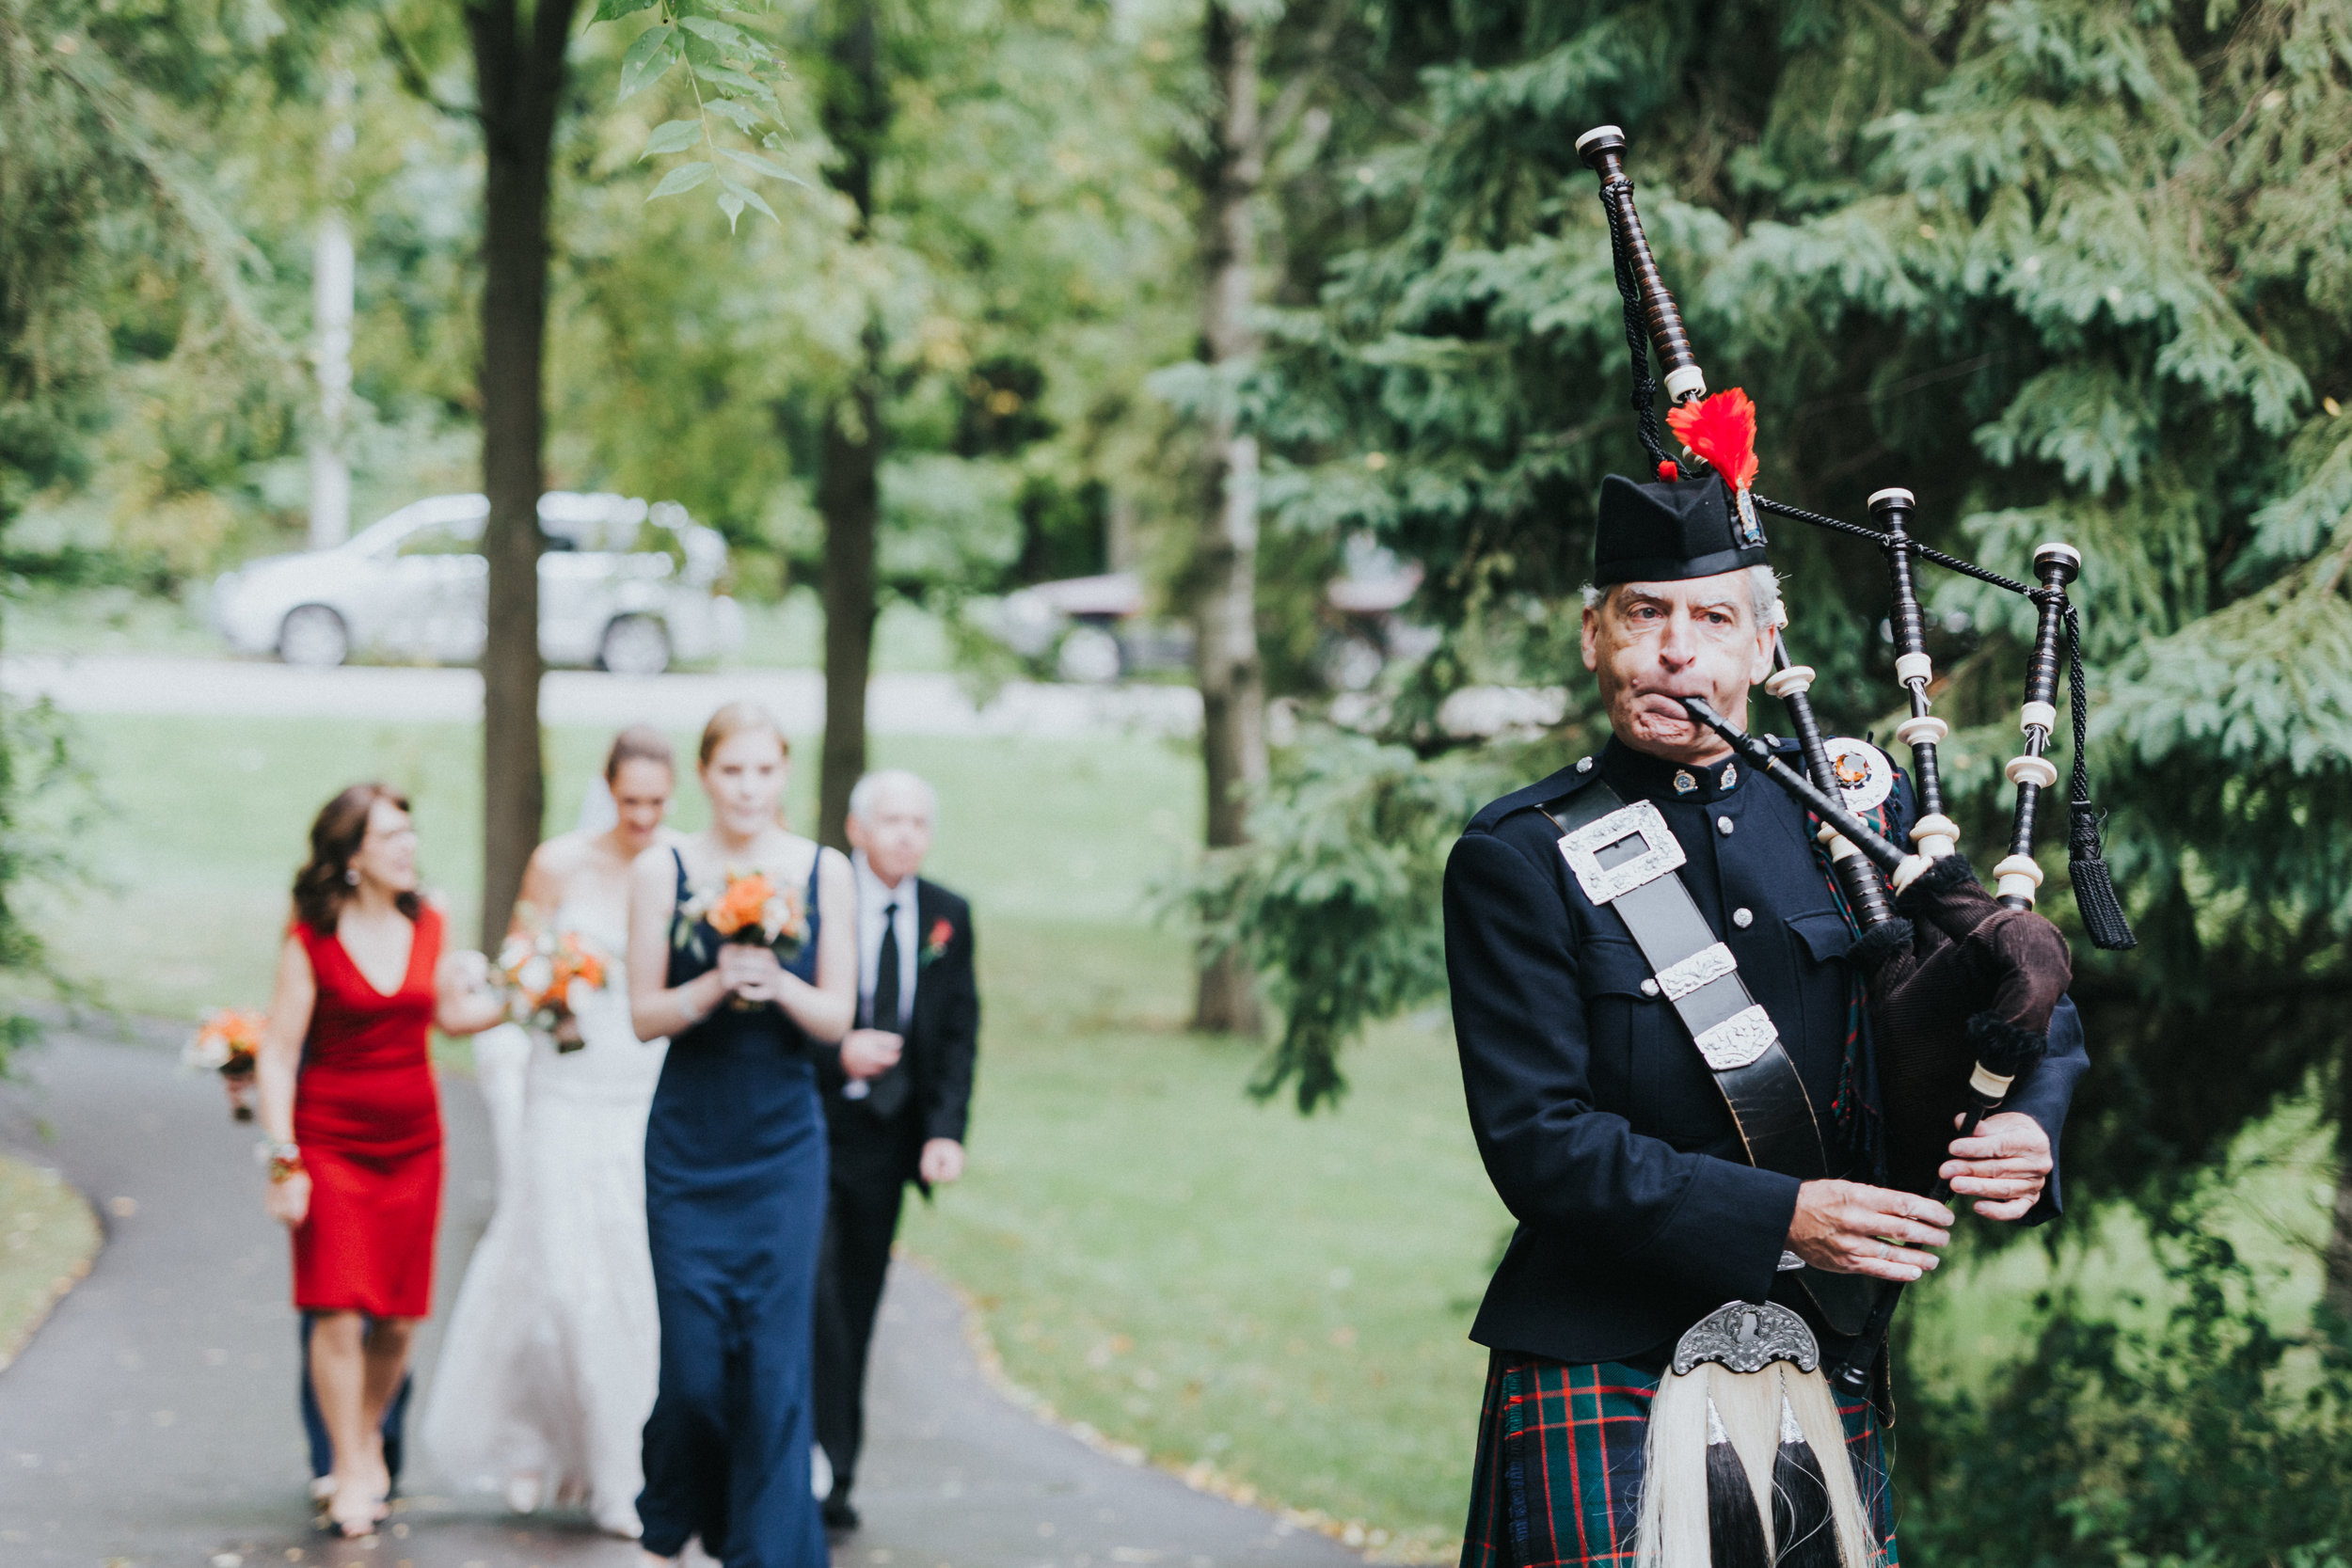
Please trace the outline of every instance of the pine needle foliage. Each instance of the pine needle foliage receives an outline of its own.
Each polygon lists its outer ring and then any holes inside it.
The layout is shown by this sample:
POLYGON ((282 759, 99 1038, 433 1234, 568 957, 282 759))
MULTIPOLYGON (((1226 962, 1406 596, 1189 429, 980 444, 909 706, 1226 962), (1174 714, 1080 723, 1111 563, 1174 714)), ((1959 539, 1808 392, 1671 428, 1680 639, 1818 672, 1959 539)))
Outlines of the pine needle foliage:
MULTIPOLYGON (((1927 540, 2022 578, 2038 540, 2070 540, 2089 561, 2078 593, 2094 678, 2094 772, 2117 868, 2144 945, 2120 962, 2087 955, 2078 985, 2098 1058, 2068 1150, 2090 1191, 2159 1197, 2330 1057, 2352 891, 2347 706, 2352 704, 2352 424, 2338 412, 2352 388, 2352 9, 2337 0, 2113 4, 2106 0, 1796 0, 1781 4, 1463 0, 1441 12, 1379 10, 1392 65, 1418 70, 1425 134, 1368 142, 1333 160, 1364 243, 1327 257, 1313 306, 1280 311, 1250 406, 1289 469, 1273 488, 1292 527, 1369 534, 1428 568, 1418 610, 1449 638, 1396 698, 1391 731, 1427 752, 1449 744, 1434 715, 1454 687, 1499 680, 1585 688, 1570 645, 1600 477, 1640 467, 1604 221, 1573 139, 1604 121, 1626 127, 1644 216, 1714 387, 1744 386, 1762 412, 1760 492, 1858 521, 1868 491, 1899 483, 1920 495, 1927 540), (2250 1007, 2262 1037, 2217 1094, 2206 1052, 2250 1007)), ((2029 605, 1931 573, 1955 776, 1975 842, 1989 843, 2003 814, 2029 605)), ((1824 673, 1815 694, 1842 729, 1883 729, 1894 702, 1882 562, 1866 546, 1778 524, 1797 654, 1824 673)), ((1310 946, 1272 941, 1259 950, 1298 993, 1337 984, 1310 946)), ((2056 843, 2043 908, 2072 915, 2056 843)), ((1391 915, 1434 927, 1435 900, 1391 915)), ((1300 1077, 1336 1085, 1337 1069, 1301 1060, 1300 1077)), ((1270 833, 1259 852, 1271 866, 1294 851, 1270 833)))
POLYGON ((1909 1501, 1899 1522, 1904 1558, 1947 1568, 2217 1568, 2238 1564, 2341 1568, 2352 1547, 2352 1494, 2343 1483, 2352 1446, 2352 1366, 2307 1338, 2279 1331, 2265 1293, 2277 1286, 2204 1223, 2189 1219, 2157 1240, 2158 1265, 2175 1305, 2153 1324, 2144 1310, 2109 1318, 2066 1291, 2041 1301, 2027 1354, 1991 1386, 1904 1388, 1898 1442, 1909 1501))
POLYGON ((1438 904, 1445 847, 1502 776, 1497 768, 1468 758, 1432 768, 1407 749, 1337 731, 1323 731, 1287 750, 1279 790, 1252 819, 1254 832, 1281 849, 1273 855, 1248 846, 1213 852, 1207 866, 1180 891, 1183 901, 1199 921, 1207 952, 1234 948, 1283 957, 1268 979, 1284 1025, 1250 1088, 1262 1099, 1291 1086, 1302 1113, 1337 1101, 1345 1089, 1338 1069, 1339 1048, 1367 1023, 1444 993, 1443 941, 1438 926, 1401 913, 1438 904))

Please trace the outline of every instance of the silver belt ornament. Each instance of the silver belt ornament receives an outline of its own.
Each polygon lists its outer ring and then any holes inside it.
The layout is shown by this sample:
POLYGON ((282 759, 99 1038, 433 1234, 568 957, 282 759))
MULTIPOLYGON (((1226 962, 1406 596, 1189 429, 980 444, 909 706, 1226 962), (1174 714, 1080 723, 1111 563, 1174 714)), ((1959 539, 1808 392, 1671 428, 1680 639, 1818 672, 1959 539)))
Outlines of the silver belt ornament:
POLYGON ((1750 1303, 1735 1301, 1727 1304, 1699 1321, 1678 1339, 1672 1363, 1675 1373, 1687 1376, 1701 1362, 1714 1362, 1740 1374, 1755 1373, 1774 1360, 1788 1361, 1809 1373, 1820 1365, 1818 1340, 1800 1314, 1773 1302, 1750 1303))
MULTIPOLYGON (((1659 993, 1677 1007, 1709 1069, 1720 1072, 1749 1066, 1778 1041, 1777 1030, 1768 1013, 1748 995, 1730 949, 1720 939, 1675 955, 1659 951, 1681 933, 1660 923, 1646 923, 1620 909, 1635 942, 1652 966, 1659 993), (1744 1005, 1710 1020, 1683 1005, 1720 983, 1735 989, 1744 1005)), ((1558 847, 1583 892, 1596 905, 1608 906, 1677 872, 1687 863, 1685 853, 1653 802, 1638 800, 1564 834, 1558 847), (1604 850, 1637 838, 1643 846, 1640 853, 1606 867, 1598 860, 1604 850)), ((1676 878, 1671 883, 1689 903, 1689 893, 1676 878)), ((1597 780, 1589 788, 1605 789, 1597 780)))

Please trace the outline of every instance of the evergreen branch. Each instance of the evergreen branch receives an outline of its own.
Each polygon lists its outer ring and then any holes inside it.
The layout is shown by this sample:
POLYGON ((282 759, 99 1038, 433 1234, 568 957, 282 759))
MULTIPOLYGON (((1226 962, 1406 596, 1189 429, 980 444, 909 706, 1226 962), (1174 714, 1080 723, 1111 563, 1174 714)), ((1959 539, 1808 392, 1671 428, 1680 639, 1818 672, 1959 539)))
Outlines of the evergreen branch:
POLYGON ((2352 566, 2352 538, 2328 560, 2312 588, 2321 596, 2332 594, 2342 580, 2348 566, 2352 566))
POLYGON ((1880 388, 1867 388, 1851 396, 1810 401, 1795 411, 1800 420, 1843 409, 1881 406, 1899 397, 1974 373, 2013 357, 2009 351, 1991 351, 1931 371, 1923 372, 1880 388))
POLYGON ((1343 0, 1327 0, 1325 15, 1306 48, 1307 62, 1293 73, 1262 124, 1256 151, 1262 159, 1271 147, 1287 141, 1311 93, 1328 78, 1330 58, 1349 10, 1343 0))
POLYGON ((1623 415, 1613 410, 1570 427, 1528 437, 1522 444, 1524 451, 1565 450, 1583 445, 1604 430, 1623 422, 1623 415))
POLYGON ((1372 103, 1382 116, 1416 141, 1426 142, 1436 137, 1437 129, 1432 121, 1395 103, 1369 74, 1350 64, 1337 63, 1331 69, 1334 79, 1343 81, 1364 100, 1372 103))
POLYGON ((1950 62, 1939 55, 1929 41, 1919 37, 1903 19, 1890 10, 1878 0, 1853 0, 1860 9, 1878 20, 1884 31, 1911 49, 1924 63, 1931 67, 1940 74, 1949 70, 1950 62))
POLYGON ((2251 98, 2233 122, 2206 142, 2181 165, 2163 183, 2168 188, 2182 183, 2204 162, 2222 150, 2253 122, 2261 108, 2261 97, 2257 95, 2251 98))
MULTIPOLYGON (((2320 1002, 2352 995, 2352 973, 2335 972, 2315 975, 2301 975, 2266 969, 2258 974, 2230 980, 2201 979, 2196 993, 2210 1005, 2274 1006, 2291 1000, 2320 1002)), ((2129 971, 2085 968, 2075 971, 2068 984, 2068 992, 2079 1005, 2131 1004, 2145 1000, 2145 988, 2129 971)))

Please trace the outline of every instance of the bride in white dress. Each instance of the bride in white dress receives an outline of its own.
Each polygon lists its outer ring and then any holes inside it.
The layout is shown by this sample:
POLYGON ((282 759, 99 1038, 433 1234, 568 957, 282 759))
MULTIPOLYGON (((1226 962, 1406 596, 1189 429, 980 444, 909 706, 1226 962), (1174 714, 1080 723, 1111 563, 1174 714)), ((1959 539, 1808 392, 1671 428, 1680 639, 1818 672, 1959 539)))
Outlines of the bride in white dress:
POLYGON ((625 979, 627 871, 638 853, 667 839, 662 822, 675 784, 671 749, 658 731, 636 725, 616 738, 604 773, 618 820, 606 832, 565 834, 534 852, 521 891, 523 908, 551 912, 550 928, 576 933, 605 958, 606 987, 581 998, 575 1016, 578 1043, 531 1031, 518 1117, 501 1149, 498 1206, 469 1266, 432 1380, 420 1437, 433 1465, 460 1490, 501 1492, 516 1512, 578 1502, 610 1534, 636 1537, 642 1429, 656 1397, 660 1331, 645 1225, 643 1149, 648 1110, 667 1042, 639 1042, 630 1020, 625 979))

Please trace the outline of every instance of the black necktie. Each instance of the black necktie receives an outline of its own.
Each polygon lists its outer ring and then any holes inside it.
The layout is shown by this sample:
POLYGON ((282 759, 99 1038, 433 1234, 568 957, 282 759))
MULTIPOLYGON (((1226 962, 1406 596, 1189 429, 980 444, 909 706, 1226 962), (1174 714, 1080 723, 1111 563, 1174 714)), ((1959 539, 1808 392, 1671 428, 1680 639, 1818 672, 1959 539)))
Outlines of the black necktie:
MULTIPOLYGON (((896 901, 886 909, 884 930, 880 948, 872 997, 870 1027, 888 1032, 902 1033, 900 1004, 901 986, 899 950, 896 927, 896 901)), ((873 1115, 885 1120, 895 1117, 908 1098, 910 1083, 904 1056, 898 1064, 871 1080, 866 1106, 873 1115)))
POLYGON ((896 927, 896 902, 886 909, 872 995, 870 1027, 893 1033, 900 1032, 900 960, 896 927))

